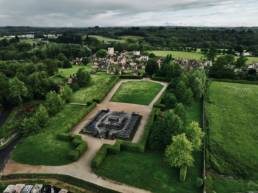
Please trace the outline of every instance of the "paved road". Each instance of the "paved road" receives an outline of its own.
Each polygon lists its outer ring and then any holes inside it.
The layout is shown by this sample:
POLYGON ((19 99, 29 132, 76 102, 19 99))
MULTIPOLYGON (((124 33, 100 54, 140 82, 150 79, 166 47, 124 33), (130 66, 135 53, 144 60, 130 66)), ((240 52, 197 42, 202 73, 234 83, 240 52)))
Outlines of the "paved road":
MULTIPOLYGON (((146 106, 133 104, 123 103, 110 102, 112 97, 122 83, 128 81, 133 81, 131 80, 122 80, 117 83, 103 101, 103 102, 97 105, 95 109, 88 114, 72 131, 73 133, 81 135, 83 139, 87 142, 88 146, 87 152, 76 162, 67 165, 61 166, 34 166, 17 163, 11 160, 9 160, 4 170, 4 174, 21 173, 45 173, 64 174, 76 177, 98 185, 104 187, 118 191, 124 193, 150 193, 148 191, 123 184, 107 179, 101 177, 96 175, 92 170, 90 166, 92 160, 96 154, 103 144, 114 144, 115 140, 98 139, 87 135, 80 134, 81 129, 91 120, 93 119, 96 114, 99 110, 108 108, 115 111, 119 111, 136 112, 142 115, 142 119, 140 124, 133 139, 133 143, 137 143, 141 138, 144 131, 144 127, 147 122, 150 113, 153 105, 159 98, 165 90, 168 84, 164 83, 161 83, 164 87, 155 98, 150 105, 146 106)), ((141 80, 133 80, 136 81, 143 81, 141 80)))

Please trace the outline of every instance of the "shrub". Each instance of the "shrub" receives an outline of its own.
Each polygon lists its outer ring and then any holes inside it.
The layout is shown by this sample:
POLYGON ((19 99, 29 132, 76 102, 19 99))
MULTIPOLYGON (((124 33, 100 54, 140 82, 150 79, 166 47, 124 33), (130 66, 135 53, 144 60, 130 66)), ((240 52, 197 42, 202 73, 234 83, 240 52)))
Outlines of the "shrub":
POLYGON ((57 137, 58 140, 70 141, 71 139, 71 135, 64 133, 60 134, 58 134, 57 137))
POLYGON ((71 160, 75 161, 79 159, 80 155, 80 154, 77 150, 73 150, 69 152, 69 156, 71 160))
POLYGON ((105 144, 104 144, 97 153, 93 160, 92 161, 91 165, 93 169, 94 167, 95 169, 99 167, 100 165, 104 160, 106 156, 108 151, 107 148, 111 145, 105 144))
POLYGON ((200 188, 203 186, 204 182, 202 178, 198 177, 196 180, 196 185, 199 189, 200 188))

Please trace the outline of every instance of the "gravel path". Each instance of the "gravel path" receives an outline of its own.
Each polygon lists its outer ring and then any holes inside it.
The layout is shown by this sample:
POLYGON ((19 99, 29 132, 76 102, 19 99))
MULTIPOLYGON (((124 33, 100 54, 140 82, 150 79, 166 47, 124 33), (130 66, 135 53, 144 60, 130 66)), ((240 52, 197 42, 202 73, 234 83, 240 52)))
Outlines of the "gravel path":
MULTIPOLYGON (((94 157, 103 144, 114 144, 115 140, 98 139, 87 135, 80 134, 84 140, 88 142, 88 149, 86 153, 76 162, 67 165, 61 166, 34 166, 17 163, 12 160, 9 160, 3 172, 5 176, 6 175, 16 173, 43 173, 64 174, 72 176, 98 185, 104 187, 115 190, 119 192, 126 193, 148 193, 148 191, 123 184, 98 176, 93 172, 90 166, 91 161, 94 157)), ((112 97, 122 83, 128 81, 153 81, 148 79, 144 79, 142 80, 122 80, 117 83, 112 89, 103 101, 103 102, 97 105, 95 109, 88 114, 72 131, 73 133, 78 134, 85 125, 94 118, 95 115, 99 110, 108 108, 115 111, 119 111, 134 112, 138 113, 142 115, 142 119, 140 124, 132 141, 134 143, 139 142, 144 131, 144 127, 147 121, 152 108, 154 103, 158 100, 165 90, 168 84, 159 82, 157 82, 163 85, 163 88, 155 98, 148 106, 124 103, 110 102, 112 97)))

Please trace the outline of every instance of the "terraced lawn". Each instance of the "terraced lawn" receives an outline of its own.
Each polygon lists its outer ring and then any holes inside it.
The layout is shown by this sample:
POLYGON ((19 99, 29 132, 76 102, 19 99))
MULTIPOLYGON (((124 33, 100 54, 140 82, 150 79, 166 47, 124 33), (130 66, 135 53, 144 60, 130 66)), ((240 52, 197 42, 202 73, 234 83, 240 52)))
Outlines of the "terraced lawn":
MULTIPOLYGON (((258 113, 258 86, 254 85, 219 82, 212 82, 209 89, 209 99, 206 105, 207 107, 207 117, 209 125, 209 161, 213 169, 217 172, 222 174, 239 178, 245 178, 246 182, 253 180, 257 182, 258 178, 258 156, 257 152, 258 146, 258 121, 257 117, 258 113)), ((221 183, 223 180, 220 179, 216 181, 217 185, 214 190, 223 189, 224 185, 228 179, 224 178, 225 182, 221 183)), ((236 189, 236 182, 233 182, 231 188, 232 192, 243 190, 241 189, 236 189)), ((230 191, 230 183, 227 183, 228 189, 230 191)), ((258 184, 255 189, 258 190, 258 184)))
POLYGON ((129 82, 122 83, 118 90, 112 98, 113 103, 114 102, 131 103, 145 105, 149 105, 154 98, 159 93, 163 86, 161 84, 153 82, 147 81, 127 81, 129 82))

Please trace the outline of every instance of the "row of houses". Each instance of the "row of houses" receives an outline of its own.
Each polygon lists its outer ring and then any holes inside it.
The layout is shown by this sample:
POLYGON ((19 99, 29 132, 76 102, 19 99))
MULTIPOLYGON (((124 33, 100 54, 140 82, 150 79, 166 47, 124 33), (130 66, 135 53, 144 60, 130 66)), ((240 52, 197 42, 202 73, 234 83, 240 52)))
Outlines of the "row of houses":
POLYGON ((4 191, 3 193, 72 193, 65 189, 62 189, 49 185, 38 184, 32 185, 21 184, 18 184, 14 185, 8 185, 4 191))

